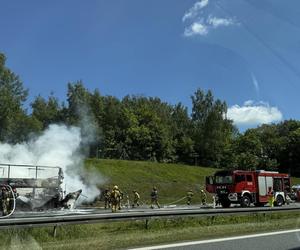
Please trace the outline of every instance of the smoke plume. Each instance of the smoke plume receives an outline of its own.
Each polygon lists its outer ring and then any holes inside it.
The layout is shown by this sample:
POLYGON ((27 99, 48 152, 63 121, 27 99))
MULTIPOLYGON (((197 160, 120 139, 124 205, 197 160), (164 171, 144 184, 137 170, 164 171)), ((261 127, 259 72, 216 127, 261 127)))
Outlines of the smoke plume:
MULTIPOLYGON (((48 166, 58 166, 62 168, 64 172, 64 181, 63 188, 66 188, 66 192, 73 192, 79 189, 83 190, 83 195, 88 196, 87 200, 90 201, 94 199, 99 193, 96 185, 102 182, 103 178, 95 173, 92 174, 93 178, 87 178, 84 183, 81 177, 89 177, 92 175, 84 170, 84 156, 82 153, 81 147, 87 143, 85 138, 83 136, 81 128, 72 126, 70 127, 63 125, 54 125, 49 126, 42 134, 31 139, 30 141, 15 145, 5 144, 0 144, 0 163, 20 164, 24 164, 48 166)), ((12 173, 13 177, 25 177, 30 175, 30 169, 17 170, 19 171, 12 173)), ((43 174, 42 170, 39 175, 43 174)))

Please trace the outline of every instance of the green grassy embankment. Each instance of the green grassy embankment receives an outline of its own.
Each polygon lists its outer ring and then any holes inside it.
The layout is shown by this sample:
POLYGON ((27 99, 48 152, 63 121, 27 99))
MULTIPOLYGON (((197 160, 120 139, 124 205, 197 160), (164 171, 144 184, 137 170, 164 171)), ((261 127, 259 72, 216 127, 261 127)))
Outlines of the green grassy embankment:
MULTIPOLYGON (((132 190, 136 189, 141 194, 141 200, 148 205, 150 198, 150 193, 153 186, 157 186, 159 193, 159 201, 163 204, 170 204, 185 196, 188 190, 193 190, 194 194, 193 203, 200 203, 200 197, 199 190, 204 189, 205 177, 213 174, 219 169, 194 166, 190 166, 181 164, 167 164, 150 162, 117 160, 99 159, 87 159, 86 164, 87 168, 95 170, 101 174, 106 181, 98 187, 102 188, 111 188, 115 185, 118 185, 120 189, 132 199, 132 190)), ((300 178, 292 178, 292 184, 300 183, 300 178)), ((183 199, 175 204, 185 203, 187 201, 183 199)), ((208 194, 208 202, 210 198, 208 194)))
MULTIPOLYGON (((195 202, 200 202, 199 190, 204 189, 205 176, 212 175, 217 169, 175 164, 168 164, 149 162, 136 161, 87 159, 86 164, 89 169, 94 169, 100 172, 102 176, 106 179, 106 183, 101 185, 102 188, 108 187, 110 188, 114 185, 118 185, 121 190, 126 194, 132 195, 132 190, 136 189, 140 193, 142 201, 149 203, 150 193, 153 186, 157 186, 159 193, 159 199, 162 204, 169 204, 185 196, 188 190, 192 190, 195 194, 193 200, 195 202)), ((184 200, 178 203, 183 203, 186 201, 184 200)))

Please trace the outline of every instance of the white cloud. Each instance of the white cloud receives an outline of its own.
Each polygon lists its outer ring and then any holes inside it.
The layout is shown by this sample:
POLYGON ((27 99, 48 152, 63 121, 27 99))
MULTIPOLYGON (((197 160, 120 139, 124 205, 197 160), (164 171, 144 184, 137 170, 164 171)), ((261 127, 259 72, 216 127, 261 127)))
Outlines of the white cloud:
POLYGON ((249 126, 253 125, 268 124, 274 122, 276 122, 282 120, 283 116, 281 112, 277 107, 273 107, 269 106, 269 104, 264 102, 254 103, 254 102, 250 100, 245 102, 243 106, 235 105, 229 108, 227 114, 227 118, 232 119, 236 125, 245 125, 249 126))
POLYGON ((244 102, 244 106, 250 106, 254 105, 254 101, 252 100, 248 100, 244 102))
POLYGON ((184 32, 184 36, 188 37, 196 35, 199 35, 204 36, 208 34, 210 30, 219 28, 220 27, 225 27, 237 24, 235 20, 233 18, 225 17, 219 17, 215 16, 210 13, 209 14, 206 8, 205 12, 203 9, 209 5, 209 0, 199 0, 185 13, 182 19, 182 21, 186 23, 189 19, 191 24, 190 24, 186 27, 185 28, 184 32))
POLYGON ((235 24, 235 23, 232 19, 228 18, 221 18, 209 16, 207 20, 207 23, 211 25, 212 27, 216 28, 222 26, 229 26, 235 24))
POLYGON ((207 35, 210 30, 212 29, 216 29, 222 26, 226 26, 235 25, 236 23, 231 19, 222 18, 212 17, 211 16, 206 19, 196 20, 198 21, 193 22, 190 26, 185 28, 184 32, 184 36, 188 37, 190 36, 199 35, 203 36, 207 35))
POLYGON ((199 11, 208 5, 209 1, 210 0, 201 0, 197 2, 184 14, 184 15, 182 19, 184 21, 186 21, 188 19, 195 18, 198 14, 199 11))
POLYGON ((184 34, 185 36, 202 35, 206 35, 208 33, 208 29, 206 25, 205 25, 200 22, 194 22, 191 26, 185 29, 184 34))

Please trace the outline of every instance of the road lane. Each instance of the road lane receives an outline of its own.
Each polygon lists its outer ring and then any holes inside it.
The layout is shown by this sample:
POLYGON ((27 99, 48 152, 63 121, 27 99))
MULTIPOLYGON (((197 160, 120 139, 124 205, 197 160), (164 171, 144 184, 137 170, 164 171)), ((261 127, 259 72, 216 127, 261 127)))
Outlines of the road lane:
POLYGON ((132 250, 155 250, 159 249, 180 250, 217 250, 221 249, 224 250, 236 250, 240 249, 245 250, 285 250, 300 250, 300 229, 293 229, 295 230, 290 230, 267 233, 241 236, 199 241, 186 242, 148 247, 131 249, 132 250))

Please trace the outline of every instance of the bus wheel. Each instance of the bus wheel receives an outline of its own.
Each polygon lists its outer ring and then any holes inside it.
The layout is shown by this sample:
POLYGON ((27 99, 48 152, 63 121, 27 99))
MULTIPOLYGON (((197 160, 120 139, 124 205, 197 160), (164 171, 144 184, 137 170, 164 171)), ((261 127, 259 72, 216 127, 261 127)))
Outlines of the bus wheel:
POLYGON ((241 200, 241 206, 244 207, 249 207, 251 203, 251 201, 249 197, 250 196, 244 195, 241 200))
POLYGON ((221 204, 223 208, 229 208, 231 204, 232 203, 228 200, 223 200, 225 201, 221 201, 221 204))
POLYGON ((284 202, 283 197, 280 195, 277 196, 277 197, 274 205, 277 206, 282 206, 284 202))

